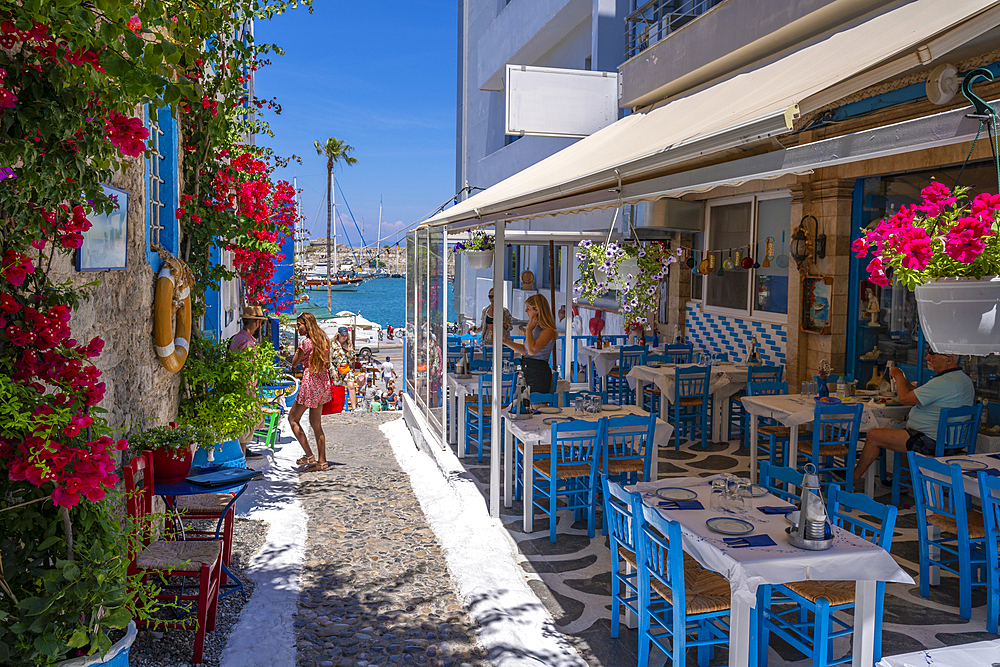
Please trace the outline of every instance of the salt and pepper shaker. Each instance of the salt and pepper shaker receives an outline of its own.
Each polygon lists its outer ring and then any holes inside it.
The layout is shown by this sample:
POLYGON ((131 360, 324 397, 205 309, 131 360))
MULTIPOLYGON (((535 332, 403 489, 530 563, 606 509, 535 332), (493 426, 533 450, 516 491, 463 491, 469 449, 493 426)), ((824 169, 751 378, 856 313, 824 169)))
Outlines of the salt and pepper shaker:
POLYGON ((469 370, 468 349, 463 346, 463 351, 462 356, 460 360, 460 373, 458 374, 464 375, 468 374, 469 370))

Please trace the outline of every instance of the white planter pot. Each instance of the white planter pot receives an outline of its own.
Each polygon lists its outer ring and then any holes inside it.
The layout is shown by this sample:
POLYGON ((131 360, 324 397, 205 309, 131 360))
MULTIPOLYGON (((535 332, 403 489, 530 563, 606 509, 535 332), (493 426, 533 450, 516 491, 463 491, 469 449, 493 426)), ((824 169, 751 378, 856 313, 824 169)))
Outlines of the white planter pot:
POLYGON ((472 269, 487 269, 492 265, 494 252, 490 250, 484 251, 467 251, 463 254, 467 256, 469 264, 472 269))
POLYGON ((625 257, 618 266, 618 283, 629 290, 634 286, 638 278, 640 269, 639 268, 638 259, 633 257, 625 257))
POLYGON ((980 278, 944 278, 928 284, 917 286, 914 292, 921 326, 926 340, 934 351, 941 354, 984 355, 1000 352, 1000 275, 980 278))

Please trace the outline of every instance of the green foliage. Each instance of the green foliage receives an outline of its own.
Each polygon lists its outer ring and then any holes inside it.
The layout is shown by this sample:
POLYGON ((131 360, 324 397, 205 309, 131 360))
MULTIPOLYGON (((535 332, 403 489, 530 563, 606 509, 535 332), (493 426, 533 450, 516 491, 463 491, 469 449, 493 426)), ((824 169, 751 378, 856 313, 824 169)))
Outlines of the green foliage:
POLYGON ((212 429, 200 427, 189 424, 173 424, 175 425, 158 426, 141 432, 129 437, 130 450, 138 451, 149 450, 163 450, 176 451, 185 448, 192 443, 196 443, 200 449, 218 451, 222 449, 218 444, 218 436, 212 429))
POLYGON ((191 351, 182 373, 182 395, 178 418, 180 422, 211 429, 224 439, 232 439, 259 423, 263 415, 257 391, 258 381, 272 379, 274 351, 266 344, 231 352, 227 345, 207 336, 196 336, 191 341, 191 351))

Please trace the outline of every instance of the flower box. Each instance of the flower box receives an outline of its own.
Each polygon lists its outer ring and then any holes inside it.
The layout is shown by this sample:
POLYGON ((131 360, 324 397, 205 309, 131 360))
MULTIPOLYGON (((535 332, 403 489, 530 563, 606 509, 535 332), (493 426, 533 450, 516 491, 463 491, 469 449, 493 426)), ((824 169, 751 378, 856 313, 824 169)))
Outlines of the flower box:
POLYGON ((943 354, 974 355, 986 355, 1000 352, 1000 276, 977 278, 943 278, 917 286, 914 292, 921 326, 925 338, 935 352, 943 354))
POLYGON ((488 269, 492 265, 494 252, 492 250, 476 251, 470 250, 463 253, 467 256, 469 264, 472 269, 488 269))

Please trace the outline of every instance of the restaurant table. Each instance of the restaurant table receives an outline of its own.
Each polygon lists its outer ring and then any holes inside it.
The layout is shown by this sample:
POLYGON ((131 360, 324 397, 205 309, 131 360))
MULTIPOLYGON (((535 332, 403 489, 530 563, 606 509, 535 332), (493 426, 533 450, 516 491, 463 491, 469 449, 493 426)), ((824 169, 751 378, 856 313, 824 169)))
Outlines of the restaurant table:
MULTIPOLYGON (((709 391, 713 398, 712 431, 718 441, 726 440, 722 436, 726 423, 725 416, 729 398, 747 385, 748 366, 729 363, 713 365, 710 376, 709 391)), ((669 405, 674 400, 675 388, 675 368, 698 368, 697 364, 680 364, 678 365, 661 365, 655 368, 643 365, 633 367, 626 378, 630 387, 635 390, 637 396, 642 396, 643 386, 647 381, 652 383, 661 391, 660 414, 662 419, 667 420, 669 405)))
MULTIPOLYGON (((177 497, 207 494, 214 494, 233 493, 232 498, 220 515, 216 528, 214 539, 218 539, 226 516, 230 511, 234 511, 235 504, 238 499, 245 491, 251 479, 221 486, 209 487, 197 485, 186 481, 171 483, 154 483, 154 494, 164 497, 171 512, 175 512, 173 499, 177 497)), ((220 592, 220 598, 238 590, 243 592, 243 583, 228 568, 224 561, 222 565, 225 577, 231 579, 236 583, 223 585, 227 590, 220 592)), ((204 467, 197 470, 195 465, 191 470, 190 475, 206 473, 220 469, 204 467)), ((175 521, 179 521, 179 516, 175 516, 175 521)))
MULTIPOLYGON (((649 417, 650 413, 635 406, 623 406, 619 409, 604 411, 600 413, 575 413, 574 408, 565 408, 559 415, 539 414, 525 420, 512 420, 507 410, 502 413, 505 427, 503 485, 505 507, 511 507, 513 502, 512 484, 514 475, 513 452, 514 447, 513 438, 519 439, 524 444, 523 479, 524 496, 523 531, 530 534, 533 529, 533 506, 531 501, 532 485, 531 473, 533 469, 534 447, 538 445, 544 447, 551 445, 551 425, 544 423, 543 419, 554 416, 561 416, 588 421, 597 421, 601 418, 634 415, 649 417)), ((668 444, 673 433, 673 426, 657 418, 653 437, 651 456, 650 479, 656 481, 658 473, 658 451, 660 446, 668 444)))
MULTIPOLYGON (((590 360, 593 360, 597 376, 600 380, 602 389, 604 388, 606 375, 617 365, 619 358, 620 345, 603 347, 599 349, 591 346, 584 346, 578 350, 578 356, 585 364, 590 369, 590 360)), ((662 347, 650 349, 646 354, 664 354, 664 348, 662 347)))
MULTIPOLYGON (((450 429, 449 442, 456 443, 456 447, 459 457, 463 458, 467 455, 466 426, 467 413, 465 409, 466 396, 477 396, 479 388, 479 375, 488 371, 472 371, 469 377, 459 377, 450 372, 446 374, 446 380, 454 405, 454 409, 450 411, 450 417, 447 422, 450 429)), ((571 390, 571 384, 567 380, 560 378, 557 383, 556 391, 561 406, 563 392, 571 390)))
POLYGON ((880 581, 913 584, 913 580, 883 548, 847 531, 834 527, 834 545, 826 551, 809 551, 788 545, 785 529, 790 525, 783 515, 765 515, 755 508, 789 504, 770 494, 751 499, 752 508, 741 515, 710 509, 711 481, 721 475, 706 477, 676 477, 636 484, 628 489, 643 494, 643 503, 657 508, 656 490, 663 487, 684 487, 696 493, 705 510, 668 510, 657 507, 661 515, 680 524, 684 551, 706 568, 722 575, 731 584, 729 666, 744 667, 750 664, 755 642, 751 641, 751 610, 756 606, 758 585, 781 584, 811 580, 831 580, 856 581, 853 648, 853 667, 871 667, 874 661, 876 598, 876 584, 880 581), (706 521, 717 516, 738 517, 755 525, 753 535, 769 535, 776 546, 733 548, 724 542, 725 535, 714 532, 707 527, 706 521), (856 580, 852 574, 864 573, 866 580, 856 580))
MULTIPOLYGON (((757 477, 757 451, 758 421, 760 417, 771 418, 790 428, 790 435, 787 446, 785 460, 790 467, 795 467, 797 457, 798 429, 799 425, 813 422, 816 403, 814 396, 790 395, 746 396, 740 399, 750 417, 750 479, 756 483, 757 477)), ((864 406, 860 428, 863 433, 875 428, 893 428, 907 417, 910 406, 879 404, 866 399, 857 401, 864 406)), ((874 485, 874 467, 870 467, 865 489, 871 495, 874 485)))

